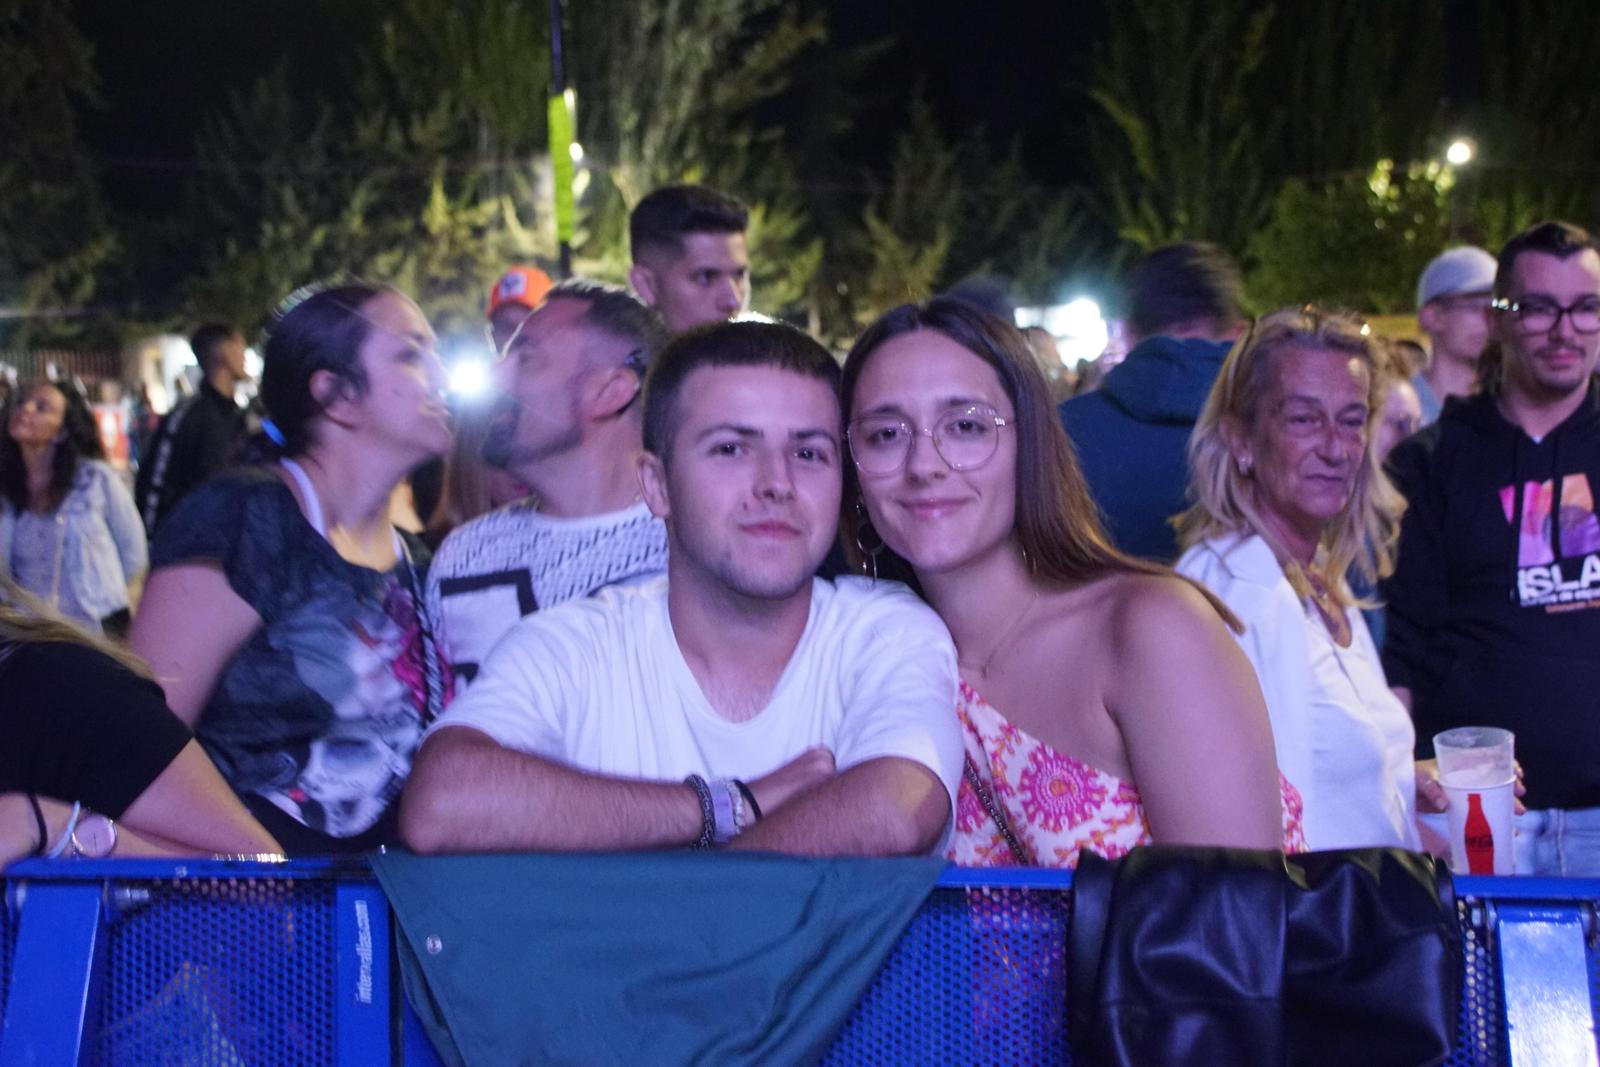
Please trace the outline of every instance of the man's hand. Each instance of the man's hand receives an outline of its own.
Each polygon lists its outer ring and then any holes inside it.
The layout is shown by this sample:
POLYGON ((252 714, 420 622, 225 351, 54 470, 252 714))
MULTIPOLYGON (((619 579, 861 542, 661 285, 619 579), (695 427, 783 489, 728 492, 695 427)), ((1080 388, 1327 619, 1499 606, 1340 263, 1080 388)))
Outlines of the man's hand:
POLYGON ((817 746, 806 750, 796 757, 761 778, 746 783, 754 796, 764 816, 772 814, 792 799, 834 776, 836 769, 834 754, 827 747, 817 746))
MULTIPOLYGON (((928 852, 938 840, 951 815, 950 797, 937 775, 926 766, 902 757, 877 757, 851 767, 804 790, 791 793, 787 804, 728 842, 730 848, 820 856, 874 856, 911 855, 928 852)), ((773 774, 788 773, 805 755, 773 774)), ((821 757, 817 757, 811 772, 821 770, 821 757)), ((833 758, 824 752, 829 767, 833 758)))

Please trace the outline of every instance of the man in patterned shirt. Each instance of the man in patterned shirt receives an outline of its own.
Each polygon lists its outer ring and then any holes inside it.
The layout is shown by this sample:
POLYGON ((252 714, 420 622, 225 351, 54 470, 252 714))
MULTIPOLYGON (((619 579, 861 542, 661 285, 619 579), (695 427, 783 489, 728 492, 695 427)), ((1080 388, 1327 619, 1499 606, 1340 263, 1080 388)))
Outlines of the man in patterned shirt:
POLYGON ((464 524, 449 535, 433 559, 428 582, 428 610, 440 647, 456 673, 458 690, 470 682, 492 646, 520 618, 540 608, 587 595, 604 586, 662 573, 666 565, 666 530, 641 501, 636 466, 641 449, 640 393, 644 373, 666 336, 657 315, 622 289, 578 279, 555 286, 504 345, 494 378, 500 394, 483 457, 532 488, 532 496, 464 524))

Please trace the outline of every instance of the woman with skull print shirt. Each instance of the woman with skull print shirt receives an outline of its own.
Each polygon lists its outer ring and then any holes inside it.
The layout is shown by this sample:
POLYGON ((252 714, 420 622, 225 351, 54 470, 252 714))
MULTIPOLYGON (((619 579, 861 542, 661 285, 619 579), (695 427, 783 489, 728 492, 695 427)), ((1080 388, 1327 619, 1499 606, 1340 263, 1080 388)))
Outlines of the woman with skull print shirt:
POLYGON ((438 658, 419 596, 424 578, 408 544, 388 521, 391 491, 413 466, 448 449, 450 429, 434 335, 416 305, 395 290, 350 286, 320 290, 291 303, 269 329, 260 391, 281 456, 276 463, 220 477, 189 495, 162 526, 152 552, 152 572, 129 642, 151 664, 173 710, 196 729, 197 737, 246 805, 292 855, 363 850, 396 840, 397 800, 424 727, 448 700, 449 677, 438 658))

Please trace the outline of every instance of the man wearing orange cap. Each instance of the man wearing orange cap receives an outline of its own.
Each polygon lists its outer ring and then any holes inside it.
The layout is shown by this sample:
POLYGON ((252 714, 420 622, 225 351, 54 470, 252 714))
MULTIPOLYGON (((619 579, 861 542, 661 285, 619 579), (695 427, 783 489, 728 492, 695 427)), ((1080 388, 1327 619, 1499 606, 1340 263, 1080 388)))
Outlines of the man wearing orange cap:
POLYGON ((488 321, 496 353, 504 353, 517 331, 532 313, 543 303, 553 284, 549 275, 537 267, 513 266, 498 278, 489 292, 488 321))

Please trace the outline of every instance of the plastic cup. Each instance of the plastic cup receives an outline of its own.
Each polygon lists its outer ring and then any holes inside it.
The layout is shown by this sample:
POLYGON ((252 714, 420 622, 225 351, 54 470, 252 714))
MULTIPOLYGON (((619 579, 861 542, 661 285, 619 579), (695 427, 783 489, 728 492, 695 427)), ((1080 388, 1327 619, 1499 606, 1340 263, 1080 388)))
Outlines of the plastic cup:
POLYGON ((1441 782, 1450 803, 1447 810, 1452 869, 1457 874, 1484 874, 1505 875, 1514 874, 1514 735, 1509 731, 1491 727, 1463 727, 1441 732, 1433 738, 1441 782))

